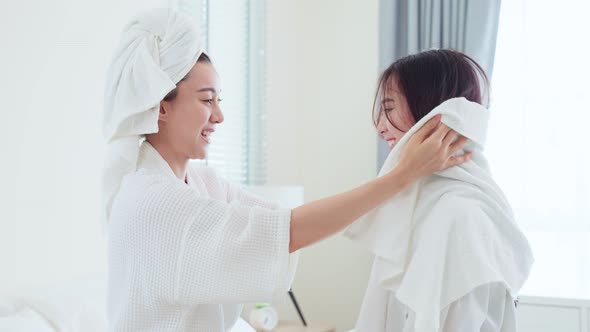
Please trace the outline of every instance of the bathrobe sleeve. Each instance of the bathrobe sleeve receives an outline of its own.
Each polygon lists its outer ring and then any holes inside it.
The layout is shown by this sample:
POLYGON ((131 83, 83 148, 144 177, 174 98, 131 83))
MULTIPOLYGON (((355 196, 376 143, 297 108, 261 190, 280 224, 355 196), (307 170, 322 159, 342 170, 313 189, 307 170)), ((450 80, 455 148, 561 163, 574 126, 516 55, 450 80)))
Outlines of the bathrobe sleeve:
POLYGON ((267 200, 254 194, 249 192, 234 184, 228 183, 228 202, 238 202, 243 205, 250 206, 255 206, 262 207, 270 209, 275 209, 279 208, 279 204, 275 202, 267 200))
POLYGON ((210 194, 214 196, 219 196, 229 203, 234 203, 236 202, 242 205, 254 207, 255 206, 271 209, 279 208, 279 204, 276 202, 270 201, 247 191, 240 187, 240 186, 230 182, 218 176, 214 169, 209 167, 193 168, 193 170, 198 177, 202 180, 210 194))
MULTIPOLYGON (((290 224, 291 211, 287 209, 272 209, 244 204, 239 199, 229 202, 202 196, 198 191, 183 184, 169 181, 151 185, 141 210, 142 227, 150 227, 154 243, 149 249, 154 256, 154 261, 161 261, 168 265, 171 270, 152 277, 158 280, 154 284, 164 288, 158 291, 171 301, 184 305, 241 303, 260 301, 270 302, 286 293, 293 278, 294 269, 292 259, 289 254, 290 224)), ((145 230, 136 233, 144 234, 145 230)))

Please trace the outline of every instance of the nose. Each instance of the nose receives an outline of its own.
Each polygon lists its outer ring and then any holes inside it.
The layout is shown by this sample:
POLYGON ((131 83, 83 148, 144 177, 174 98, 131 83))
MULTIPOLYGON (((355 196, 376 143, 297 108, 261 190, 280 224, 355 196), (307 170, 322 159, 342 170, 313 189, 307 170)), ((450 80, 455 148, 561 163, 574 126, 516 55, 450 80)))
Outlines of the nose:
POLYGON ((380 136, 384 136, 385 132, 386 134, 387 129, 386 125, 385 125, 383 113, 381 113, 378 120, 377 127, 378 128, 376 128, 380 136))
POLYGON ((223 122, 224 120, 224 116, 218 104, 216 104, 211 114, 210 121, 212 123, 218 124, 223 122))

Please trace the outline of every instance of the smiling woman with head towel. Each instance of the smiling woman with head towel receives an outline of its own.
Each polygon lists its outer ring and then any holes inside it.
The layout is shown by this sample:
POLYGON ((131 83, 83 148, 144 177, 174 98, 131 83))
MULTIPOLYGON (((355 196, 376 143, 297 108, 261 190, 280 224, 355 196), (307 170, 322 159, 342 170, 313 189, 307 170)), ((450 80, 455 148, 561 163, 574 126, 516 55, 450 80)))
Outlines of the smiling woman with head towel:
POLYGON ((226 331, 234 325, 241 311, 241 303, 272 300, 274 295, 287 293, 297 260, 292 253, 339 231, 359 217, 410 185, 421 177, 469 160, 469 154, 453 157, 466 141, 462 138, 454 144, 456 133, 433 118, 409 141, 399 165, 379 178, 350 191, 289 210, 281 208, 247 193, 220 178, 210 168, 192 168, 188 160, 206 158, 211 135, 224 119, 220 106, 218 77, 210 59, 203 51, 199 34, 189 19, 167 8, 145 12, 132 21, 125 29, 109 70, 106 88, 104 129, 109 143, 104 179, 105 217, 108 223, 109 259, 108 311, 110 331, 226 331))
POLYGON ((366 245, 376 255, 368 287, 356 327, 356 331, 389 332, 508 332, 516 330, 514 298, 527 277, 533 261, 528 242, 515 223, 510 206, 500 189, 493 180, 483 153, 489 112, 484 106, 487 80, 485 73, 477 63, 464 54, 449 50, 431 50, 400 59, 385 70, 381 78, 374 108, 376 127, 381 137, 389 143, 391 151, 380 173, 385 174, 398 165, 400 152, 427 121, 436 115, 442 115, 442 122, 470 140, 465 147, 474 153, 469 162, 422 179, 351 225, 346 231, 346 235, 366 245))

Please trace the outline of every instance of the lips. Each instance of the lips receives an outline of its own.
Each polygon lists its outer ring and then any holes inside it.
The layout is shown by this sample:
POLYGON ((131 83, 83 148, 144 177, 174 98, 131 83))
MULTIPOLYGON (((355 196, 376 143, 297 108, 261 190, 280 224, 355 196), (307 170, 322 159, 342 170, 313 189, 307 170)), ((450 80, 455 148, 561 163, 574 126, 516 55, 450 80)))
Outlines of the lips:
POLYGON ((386 141, 388 144, 390 148, 394 146, 396 142, 397 141, 395 137, 387 139, 386 140, 386 141))
POLYGON ((210 143, 210 138, 211 134, 216 130, 213 128, 204 128, 206 129, 202 130, 200 134, 202 139, 208 144, 210 143))

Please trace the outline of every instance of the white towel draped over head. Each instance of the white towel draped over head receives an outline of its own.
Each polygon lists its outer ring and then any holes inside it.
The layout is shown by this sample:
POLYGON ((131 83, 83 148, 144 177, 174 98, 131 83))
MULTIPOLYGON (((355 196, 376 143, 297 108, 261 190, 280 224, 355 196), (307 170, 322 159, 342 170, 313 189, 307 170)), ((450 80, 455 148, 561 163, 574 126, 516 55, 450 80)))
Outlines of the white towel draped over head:
POLYGON ((104 106, 104 119, 103 128, 108 145, 103 178, 104 221, 108 222, 114 197, 118 191, 123 177, 136 169, 140 140, 143 135, 158 132, 159 105, 162 100, 191 69, 203 51, 200 35, 190 17, 167 8, 144 11, 130 22, 125 28, 107 73, 104 106))
POLYGON ((511 207, 501 190, 493 179, 483 152, 489 116, 489 111, 481 105, 462 98, 454 98, 443 102, 411 128, 391 151, 381 170, 380 175, 387 173, 397 165, 402 150, 412 135, 437 113, 442 115, 441 121, 470 140, 464 149, 474 153, 471 161, 424 178, 356 221, 345 231, 345 235, 367 247, 375 256, 371 280, 378 280, 379 286, 368 288, 356 327, 357 331, 381 331, 386 322, 386 310, 372 310, 388 306, 382 293, 393 291, 398 300, 414 312, 416 318, 414 331, 438 332, 440 311, 480 285, 496 282, 503 284, 511 295, 515 296, 527 278, 533 261, 533 257, 527 240, 516 224, 511 207))

